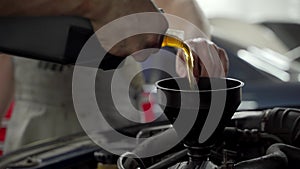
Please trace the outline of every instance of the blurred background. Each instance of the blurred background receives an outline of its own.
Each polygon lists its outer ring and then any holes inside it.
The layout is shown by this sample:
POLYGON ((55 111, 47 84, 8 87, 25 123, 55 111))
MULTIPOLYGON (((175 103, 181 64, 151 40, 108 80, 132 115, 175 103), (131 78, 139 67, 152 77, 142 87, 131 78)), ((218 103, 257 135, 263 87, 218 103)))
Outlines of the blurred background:
MULTIPOLYGON (((211 26, 212 41, 227 51, 229 59, 230 68, 228 76, 242 80, 246 84, 243 90, 243 101, 239 110, 262 109, 277 106, 283 106, 298 107, 300 100, 300 4, 300 0, 254 0, 250 1, 230 0, 197 0, 197 2, 208 18, 211 26)), ((153 63, 157 64, 159 61, 149 61, 145 64, 153 63)), ((148 82, 152 82, 156 79, 148 79, 148 82)), ((145 76, 148 77, 160 77, 159 76, 145 76)))
POLYGON ((230 62, 230 69, 229 76, 241 79, 246 83, 244 90, 244 102, 241 106, 242 109, 247 109, 260 108, 274 106, 296 106, 300 99, 297 95, 299 94, 300 68, 299 60, 300 54, 300 1, 296 0, 257 0, 249 1, 227 0, 222 1, 212 0, 199 0, 197 1, 210 21, 212 34, 212 40, 220 46, 225 48, 228 53, 230 62))

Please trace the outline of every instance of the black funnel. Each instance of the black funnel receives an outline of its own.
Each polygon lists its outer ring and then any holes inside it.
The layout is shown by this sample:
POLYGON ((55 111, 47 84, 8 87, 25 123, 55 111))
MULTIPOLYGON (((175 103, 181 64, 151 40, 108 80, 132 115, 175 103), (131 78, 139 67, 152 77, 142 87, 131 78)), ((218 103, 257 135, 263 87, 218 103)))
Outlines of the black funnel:
POLYGON ((158 96, 158 102, 164 110, 165 114, 174 127, 177 132, 182 132, 182 127, 190 125, 191 127, 184 139, 184 144, 188 147, 210 147, 215 143, 216 137, 221 135, 227 122, 229 121, 241 102, 241 89, 244 84, 238 80, 227 78, 199 78, 198 83, 198 88, 194 90, 190 89, 188 81, 186 78, 169 78, 158 81, 156 84, 158 96), (181 116, 188 116, 196 112, 196 116, 193 116, 192 120, 186 120, 185 125, 175 125, 177 117, 179 117, 179 111, 181 116))

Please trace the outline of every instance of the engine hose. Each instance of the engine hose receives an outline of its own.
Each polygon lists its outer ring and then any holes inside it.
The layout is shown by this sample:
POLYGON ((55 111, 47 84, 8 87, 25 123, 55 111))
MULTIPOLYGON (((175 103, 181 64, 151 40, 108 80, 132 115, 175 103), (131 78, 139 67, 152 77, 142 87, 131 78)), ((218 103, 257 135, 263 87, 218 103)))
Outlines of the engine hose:
POLYGON ((276 108, 269 111, 266 111, 265 117, 263 122, 265 123, 264 129, 265 131, 264 132, 272 134, 277 136, 282 139, 284 143, 292 145, 298 147, 300 146, 300 110, 298 109, 282 108, 276 108))
POLYGON ((267 151, 266 155, 258 158, 252 159, 238 163, 233 167, 236 169, 291 169, 295 167, 299 163, 300 159, 300 149, 292 146, 280 143, 276 143, 269 147, 267 151))
MULTIPOLYGON (((257 129, 261 133, 268 133, 279 138, 285 143, 298 147, 300 147, 300 109, 284 108, 275 108, 264 111, 260 112, 261 111, 253 112, 241 112, 235 113, 231 121, 230 127, 235 127, 241 129, 257 129)), ((277 142, 279 140, 276 138, 277 142)))

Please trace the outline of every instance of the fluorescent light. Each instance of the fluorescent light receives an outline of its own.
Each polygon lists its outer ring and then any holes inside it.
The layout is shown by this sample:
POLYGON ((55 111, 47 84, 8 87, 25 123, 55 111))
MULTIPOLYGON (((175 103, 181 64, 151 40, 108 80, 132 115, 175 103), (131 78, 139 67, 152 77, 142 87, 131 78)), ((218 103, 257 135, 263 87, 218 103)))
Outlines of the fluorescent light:
POLYGON ((237 53, 238 57, 250 64, 256 68, 269 74, 285 82, 290 81, 290 74, 286 72, 271 64, 270 63, 257 58, 255 55, 245 50, 239 50, 237 53))
POLYGON ((278 68, 286 71, 290 69, 290 65, 288 57, 282 55, 269 49, 265 49, 263 50, 256 47, 250 47, 249 46, 248 51, 254 54, 253 56, 266 62, 278 68))

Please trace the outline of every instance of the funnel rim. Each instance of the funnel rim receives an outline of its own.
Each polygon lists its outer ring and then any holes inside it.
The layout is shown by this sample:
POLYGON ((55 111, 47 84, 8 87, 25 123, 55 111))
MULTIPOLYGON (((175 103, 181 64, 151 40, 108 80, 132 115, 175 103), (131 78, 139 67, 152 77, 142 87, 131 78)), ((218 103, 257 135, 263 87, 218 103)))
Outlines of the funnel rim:
POLYGON ((233 81, 239 83, 239 85, 233 87, 227 88, 208 90, 182 90, 167 88, 160 86, 159 83, 165 81, 170 80, 183 79, 185 78, 179 77, 170 77, 172 78, 167 78, 159 80, 155 83, 155 85, 157 89, 161 89, 167 91, 176 92, 193 93, 201 93, 210 92, 227 91, 236 89, 241 88, 244 86, 244 82, 241 81, 237 79, 231 78, 222 77, 218 78, 214 77, 201 77, 199 78, 216 79, 222 79, 227 81, 228 80, 233 81))

